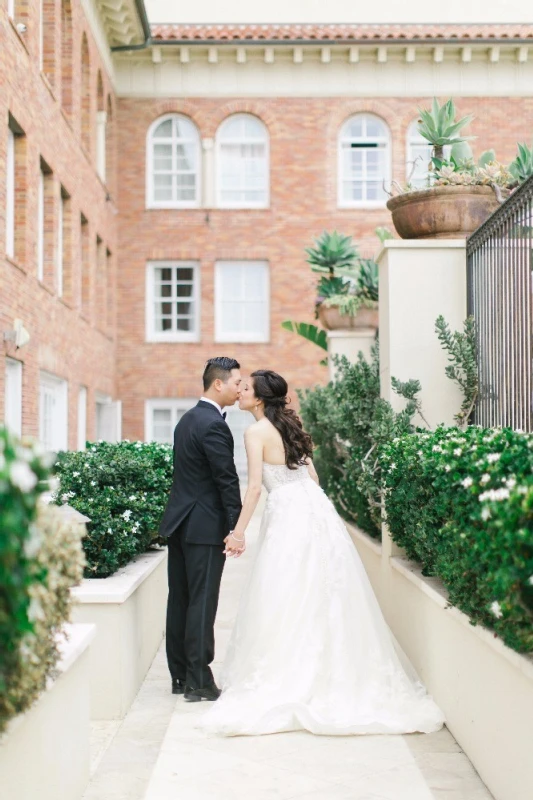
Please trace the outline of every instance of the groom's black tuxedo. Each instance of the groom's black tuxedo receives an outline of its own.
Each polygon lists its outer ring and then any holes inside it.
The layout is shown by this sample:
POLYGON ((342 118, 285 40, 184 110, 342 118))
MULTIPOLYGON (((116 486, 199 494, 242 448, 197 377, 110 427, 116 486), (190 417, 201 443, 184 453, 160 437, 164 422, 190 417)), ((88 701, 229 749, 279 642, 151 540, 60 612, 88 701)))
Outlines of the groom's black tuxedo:
POLYGON ((160 535, 168 538, 169 559, 168 564, 169 592, 167 610, 166 646, 169 669, 173 678, 183 681, 193 688, 203 688, 214 680, 209 666, 214 657, 214 627, 222 572, 225 561, 223 540, 235 525, 241 510, 239 482, 234 462, 234 445, 231 431, 217 408, 201 400, 194 408, 184 414, 174 431, 174 470, 170 495, 160 526, 160 535))

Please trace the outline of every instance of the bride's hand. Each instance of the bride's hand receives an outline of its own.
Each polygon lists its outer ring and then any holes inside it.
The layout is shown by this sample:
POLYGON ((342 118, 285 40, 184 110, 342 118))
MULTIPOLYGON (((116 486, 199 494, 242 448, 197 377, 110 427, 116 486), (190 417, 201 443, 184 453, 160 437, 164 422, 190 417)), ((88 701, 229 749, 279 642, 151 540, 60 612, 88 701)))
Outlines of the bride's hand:
POLYGON ((241 538, 235 538, 231 532, 224 540, 225 546, 224 554, 231 556, 239 557, 245 551, 246 547, 244 539, 244 534, 241 541, 241 538))

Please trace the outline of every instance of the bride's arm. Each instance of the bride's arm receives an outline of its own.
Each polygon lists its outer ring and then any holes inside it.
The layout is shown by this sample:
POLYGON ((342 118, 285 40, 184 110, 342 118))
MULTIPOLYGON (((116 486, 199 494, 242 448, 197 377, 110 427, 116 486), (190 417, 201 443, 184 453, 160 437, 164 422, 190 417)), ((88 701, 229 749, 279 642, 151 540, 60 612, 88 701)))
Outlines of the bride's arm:
POLYGON ((232 555, 240 554, 245 548, 245 532, 255 510, 261 494, 262 480, 263 443, 261 434, 253 425, 245 431, 244 438, 247 455, 248 467, 248 484, 241 512, 234 530, 225 540, 226 546, 226 553, 232 555))

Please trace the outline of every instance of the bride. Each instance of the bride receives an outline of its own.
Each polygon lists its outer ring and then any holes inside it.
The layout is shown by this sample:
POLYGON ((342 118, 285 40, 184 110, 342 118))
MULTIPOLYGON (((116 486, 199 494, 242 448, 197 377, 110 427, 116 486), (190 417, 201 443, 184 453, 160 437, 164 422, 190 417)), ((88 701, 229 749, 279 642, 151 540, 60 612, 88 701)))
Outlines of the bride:
POLYGON ((305 729, 317 735, 382 734, 437 731, 443 724, 443 715, 415 676, 405 657, 398 653, 360 559, 343 522, 321 488, 311 459, 312 442, 294 411, 287 408, 287 382, 278 374, 268 370, 257 370, 241 390, 240 409, 250 411, 257 421, 244 433, 248 462, 248 486, 241 514, 233 532, 226 538, 226 553, 237 557, 245 550, 245 530, 256 508, 263 482, 269 494, 262 522, 258 552, 244 592, 222 672, 222 694, 199 723, 206 731, 223 735, 253 735, 305 729))

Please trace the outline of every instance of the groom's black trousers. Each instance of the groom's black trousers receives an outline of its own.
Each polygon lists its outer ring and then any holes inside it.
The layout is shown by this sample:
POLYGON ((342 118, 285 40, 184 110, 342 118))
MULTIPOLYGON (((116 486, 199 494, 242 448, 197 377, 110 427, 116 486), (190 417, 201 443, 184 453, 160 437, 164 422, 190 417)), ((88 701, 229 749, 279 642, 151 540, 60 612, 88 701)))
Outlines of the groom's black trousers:
POLYGON ((172 678, 184 681, 192 688, 202 688, 214 681, 210 666, 214 658, 214 626, 218 603, 221 578, 225 561, 224 545, 205 545, 186 542, 186 519, 168 539, 168 577, 169 589, 166 626, 166 649, 169 668, 172 678))

